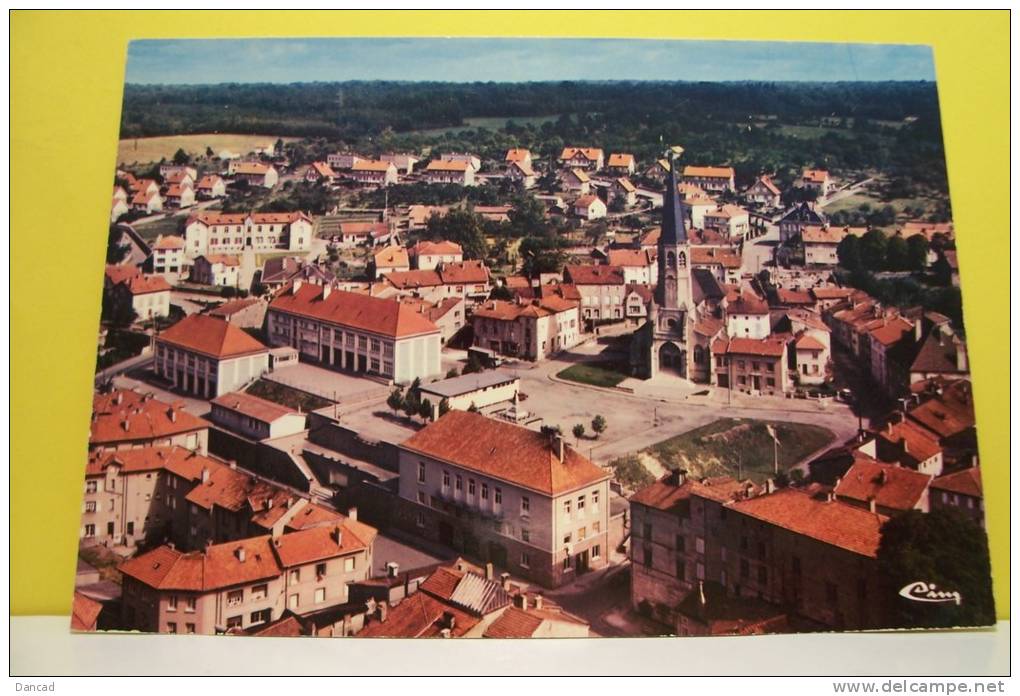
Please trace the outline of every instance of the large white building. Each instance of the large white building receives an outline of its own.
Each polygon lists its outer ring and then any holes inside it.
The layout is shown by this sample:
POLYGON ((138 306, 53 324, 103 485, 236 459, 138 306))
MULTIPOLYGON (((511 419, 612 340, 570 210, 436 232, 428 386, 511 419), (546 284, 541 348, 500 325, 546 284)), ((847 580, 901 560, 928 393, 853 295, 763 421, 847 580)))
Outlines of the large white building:
POLYGON ((200 255, 237 253, 250 248, 257 252, 269 252, 283 250, 298 252, 310 249, 313 232, 313 224, 310 217, 301 212, 281 213, 250 213, 228 214, 212 212, 203 212, 188 218, 185 230, 186 254, 190 260, 200 255))
POLYGON ((399 525, 407 531, 457 549, 470 556, 488 560, 498 567, 548 586, 559 586, 587 570, 605 567, 608 557, 609 473, 566 445, 561 437, 549 435, 470 412, 453 409, 400 445, 399 503, 395 516, 399 525))
POLYGON ((156 338, 155 370, 158 375, 171 383, 175 389, 206 399, 214 398, 227 393, 237 391, 269 370, 269 349, 243 330, 226 321, 205 315, 193 314, 169 328, 156 338))
POLYGON ((290 346, 297 349, 301 358, 336 369, 382 376, 398 383, 408 383, 417 378, 425 379, 442 374, 440 355, 442 339, 440 329, 413 307, 394 299, 385 299, 295 280, 289 288, 282 292, 270 303, 267 319, 268 339, 273 346, 290 346))

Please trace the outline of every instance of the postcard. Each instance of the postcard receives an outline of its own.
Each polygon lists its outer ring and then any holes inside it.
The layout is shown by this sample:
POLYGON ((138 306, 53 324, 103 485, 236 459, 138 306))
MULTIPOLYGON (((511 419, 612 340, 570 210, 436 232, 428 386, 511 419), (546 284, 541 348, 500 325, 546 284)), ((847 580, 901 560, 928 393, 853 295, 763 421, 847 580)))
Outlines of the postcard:
POLYGON ((129 48, 109 224, 90 435, 85 468, 72 630, 254 636, 490 638, 700 636, 989 625, 995 619, 959 271, 932 52, 925 46, 630 40, 296 38, 135 41, 129 48))

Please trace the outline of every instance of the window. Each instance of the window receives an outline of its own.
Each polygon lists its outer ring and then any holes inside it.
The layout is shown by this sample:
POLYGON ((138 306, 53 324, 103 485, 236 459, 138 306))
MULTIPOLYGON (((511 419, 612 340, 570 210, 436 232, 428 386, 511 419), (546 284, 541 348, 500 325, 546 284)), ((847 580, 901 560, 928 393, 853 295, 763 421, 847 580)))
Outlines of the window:
POLYGON ((296 583, 300 581, 300 569, 293 569, 290 573, 290 583, 296 583))
POLYGON ((417 491, 417 502, 422 505, 426 505, 426 494, 422 491, 417 491))
POLYGON ((649 540, 651 540, 652 534, 652 528, 650 523, 646 522, 642 526, 642 538, 649 540))
POLYGON ((86 493, 97 493, 97 483, 94 479, 86 482, 86 493))
POLYGON ((483 500, 487 500, 489 496, 489 491, 488 484, 482 482, 481 487, 481 497, 483 500))
POLYGON ((90 538, 95 537, 95 524, 86 524, 84 528, 85 530, 84 534, 86 538, 90 538))
POLYGON ((186 634, 195 634, 196 630, 196 625, 193 623, 187 623, 185 624, 186 628, 186 634))
POLYGON ((177 624, 174 622, 169 622, 167 625, 167 632, 171 634, 176 634, 177 632, 177 624))
POLYGON ((571 543, 572 539, 572 533, 568 533, 564 535, 563 540, 564 545, 567 545, 571 543))
POLYGON ((323 603, 326 599, 326 592, 325 588, 317 588, 315 592, 315 600, 314 598, 315 603, 323 603))
POLYGON ((85 503, 85 513, 92 513, 96 512, 96 504, 93 500, 85 503))
POLYGON ((250 625, 256 625, 271 622, 271 611, 269 608, 255 611, 250 614, 250 625))
POLYGON ((704 580, 705 576, 705 567, 703 563, 696 563, 696 576, 698 580, 704 580))
POLYGON ((650 545, 644 545, 643 550, 643 565, 648 566, 648 567, 652 566, 652 549, 650 545))
POLYGON ((583 526, 578 530, 578 539, 579 541, 584 540, 587 536, 587 528, 583 526))
POLYGON ((416 525, 420 528, 425 527, 425 518, 424 513, 418 512, 416 515, 416 525))
POLYGON ((683 558, 678 558, 676 561, 676 576, 678 580, 682 581, 686 581, 686 564, 683 558))
POLYGON ((265 599, 268 595, 268 584, 261 584, 252 587, 251 592, 251 600, 260 600, 265 599))
POLYGON ((600 558, 600 545, 595 545, 591 547, 590 555, 592 559, 600 558))
POLYGON ((418 471, 418 482, 423 484, 426 480, 426 467, 423 462, 419 462, 418 471))
POLYGON ((701 537, 696 537, 696 543, 695 545, 696 549, 696 553, 700 554, 704 554, 704 547, 705 549, 704 539, 701 537))
POLYGON ((526 529, 522 529, 521 532, 521 537, 522 541, 526 542, 530 542, 530 530, 526 529))
POLYGON ((591 498, 593 512, 598 510, 600 492, 597 490, 593 490, 591 493, 591 498))
POLYGON ((185 611, 191 613, 195 612, 196 608, 196 599, 193 597, 187 597, 185 601, 185 611))
POLYGON ((530 511, 530 500, 529 496, 521 496, 521 514, 528 514, 530 511))
POLYGON ((601 531, 601 525, 599 521, 597 521, 592 523, 592 533, 595 534, 599 534, 601 531))
POLYGON ((463 480, 461 475, 457 474, 455 477, 455 490, 460 492, 463 488, 463 480))
POLYGON ((316 573, 317 579, 323 578, 326 574, 327 568, 327 564, 324 562, 316 564, 316 573))
POLYGON ((571 565, 571 560, 569 556, 566 556, 563 561, 562 567, 564 571, 568 571, 572 570, 571 565))
POLYGON ((228 606, 235 606, 241 604, 243 600, 243 590, 236 590, 228 592, 227 598, 228 606))
POLYGON ((530 555, 526 552, 522 552, 520 559, 520 566, 524 568, 530 568, 530 555))
POLYGON ((356 559, 352 556, 344 559, 344 572, 351 572, 355 570, 356 566, 356 559))
POLYGON ((476 487, 474 479, 468 478, 468 496, 475 496, 476 492, 476 487))
POLYGON ((445 489, 450 487, 450 475, 449 471, 444 470, 442 476, 442 487, 445 489))
POLYGON ((675 538, 675 548, 677 552, 685 552, 685 539, 683 535, 677 534, 675 538))
POLYGON ((502 504, 502 492, 500 487, 494 487, 494 502, 497 506, 502 504))
POLYGON ((134 533, 134 522, 132 521, 128 521, 126 527, 126 534, 129 535, 133 535, 134 533))
POLYGON ((241 628, 243 623, 243 617, 240 615, 227 618, 226 623, 227 629, 236 628, 241 628))
POLYGON ((288 607, 291 609, 295 609, 299 607, 299 594, 294 593, 289 596, 288 601, 288 607))
POLYGON ((572 503, 571 499, 566 499, 563 504, 564 515, 568 518, 570 517, 572 510, 572 503))
POLYGON ((167 612, 174 612, 177 610, 178 602, 178 598, 175 594, 168 597, 167 604, 167 612))
POLYGON ((577 500, 577 509, 579 516, 585 508, 585 495, 580 495, 577 500))

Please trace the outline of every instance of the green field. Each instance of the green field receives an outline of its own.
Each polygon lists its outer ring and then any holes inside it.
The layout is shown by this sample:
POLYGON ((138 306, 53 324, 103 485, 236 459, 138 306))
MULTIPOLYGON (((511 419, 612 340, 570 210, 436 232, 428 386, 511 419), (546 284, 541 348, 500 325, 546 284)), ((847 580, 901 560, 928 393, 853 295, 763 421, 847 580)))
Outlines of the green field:
POLYGON ((329 406, 334 402, 275 382, 260 379, 251 385, 245 392, 253 395, 285 406, 294 409, 299 409, 304 412, 308 412, 329 406))
POLYGON ((160 235, 181 235, 182 231, 181 227, 185 216, 169 216, 158 220, 133 226, 140 236, 147 241, 153 241, 160 235))
POLYGON ((558 119, 560 115, 548 115, 546 116, 514 117, 481 117, 465 118, 462 126, 450 126, 410 131, 410 134, 429 137, 443 135, 449 132, 458 133, 467 130, 477 129, 494 130, 499 130, 505 127, 508 120, 522 126, 531 124, 538 126, 558 119))
MULTIPOLYGON (((171 159, 178 149, 183 149, 194 157, 205 155, 207 146, 217 154, 225 149, 244 156, 256 148, 274 144, 278 138, 271 135, 212 134, 180 135, 123 139, 118 144, 118 164, 142 164, 159 161, 163 158, 171 159)), ((296 140, 296 138, 282 138, 286 142, 296 140)))
POLYGON ((600 387, 611 388, 616 386, 629 376, 617 370, 609 363, 580 363, 571 366, 559 372, 556 377, 562 379, 600 387))
POLYGON ((667 469, 686 469, 694 477, 726 475, 741 479, 749 478, 758 484, 773 475, 774 446, 765 425, 770 424, 775 429, 779 441, 778 454, 779 470, 785 471, 809 455, 833 442, 835 435, 826 428, 807 424, 767 422, 751 419, 723 418, 701 427, 663 441, 646 449, 643 453, 655 458, 667 469))

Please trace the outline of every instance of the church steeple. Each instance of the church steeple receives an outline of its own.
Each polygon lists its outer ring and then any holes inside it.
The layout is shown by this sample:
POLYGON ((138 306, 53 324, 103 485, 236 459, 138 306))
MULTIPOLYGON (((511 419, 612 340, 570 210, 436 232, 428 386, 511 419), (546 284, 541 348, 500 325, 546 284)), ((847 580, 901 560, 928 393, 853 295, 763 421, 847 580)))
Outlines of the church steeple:
POLYGON ((663 197, 663 218, 660 238, 663 244, 668 245, 686 244, 688 240, 682 205, 679 198, 678 185, 676 174, 676 159, 670 154, 670 168, 666 190, 663 197))

